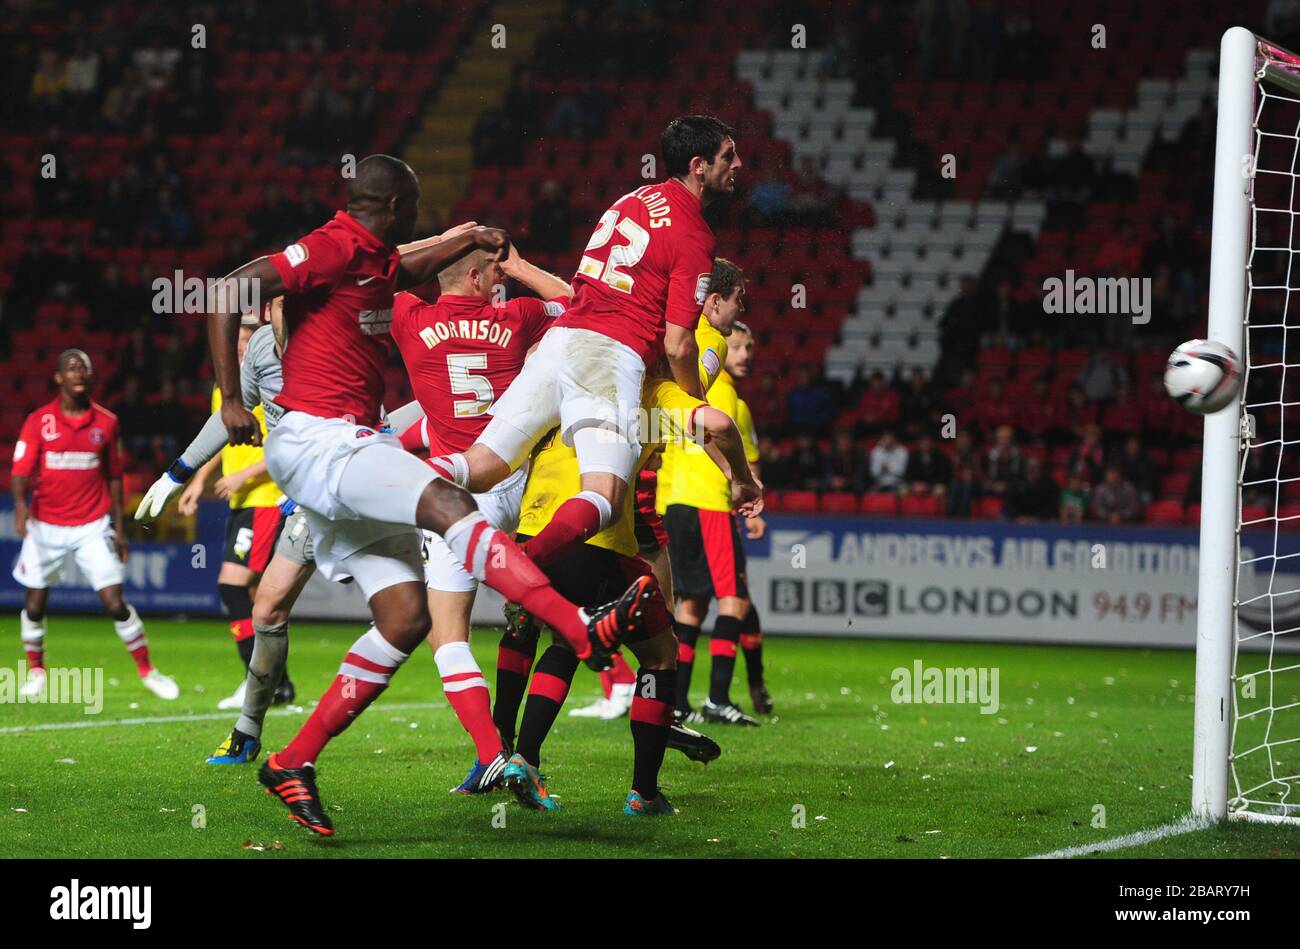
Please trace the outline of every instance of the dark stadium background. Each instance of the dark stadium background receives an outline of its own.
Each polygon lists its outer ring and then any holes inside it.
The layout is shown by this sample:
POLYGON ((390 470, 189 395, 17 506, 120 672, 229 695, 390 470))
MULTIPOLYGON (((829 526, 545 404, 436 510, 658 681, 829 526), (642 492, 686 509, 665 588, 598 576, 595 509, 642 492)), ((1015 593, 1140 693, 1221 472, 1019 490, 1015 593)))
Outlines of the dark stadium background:
MULTIPOLYGON (((741 386, 760 431, 769 511, 1194 524, 1198 517, 1199 423, 1168 401, 1157 382, 1170 347, 1204 331, 1214 118, 1211 63, 1199 57, 1233 21, 1295 47, 1295 4, 1193 2, 953 2, 883 3, 477 2, 75 3, 5 0, 0 28, 0 184, 5 204, 0 242, 0 451, 8 459, 23 415, 50 395, 52 356, 75 343, 96 359, 96 397, 119 414, 129 458, 128 495, 140 493, 196 430, 209 405, 210 372, 200 319, 153 314, 149 282, 174 271, 211 277, 301 236, 340 206, 339 156, 382 151, 405 156, 424 179, 424 233, 468 218, 508 227, 531 260, 568 276, 600 210, 636 183, 667 116, 709 110, 738 125, 742 194, 714 214, 719 251, 745 267, 758 352, 755 374, 741 386), (1041 311, 1042 278, 1070 269, 1092 275, 1144 273, 1153 279, 1153 322, 1139 328, 1122 319, 1052 317, 1041 311), (811 73, 785 71, 794 23, 824 55, 811 73), (857 149, 842 117, 851 109, 872 109, 870 134, 857 149), (798 82, 832 79, 842 95, 801 100, 798 82), (958 438, 922 444, 950 412, 961 421, 958 438), (902 478, 872 468, 893 451, 902 478), (810 157, 800 144, 821 135, 830 147, 810 157), (1089 43, 1094 23, 1107 27, 1105 51, 1089 43), (489 46, 496 22, 507 26, 505 49, 489 46), (900 291, 892 302, 871 293, 887 280, 900 291), (57 177, 40 176, 43 155, 56 158, 57 177), (942 174, 945 154, 956 156, 956 178, 942 174), (806 307, 792 306, 794 286, 806 287, 806 307), (205 48, 192 48, 194 25, 205 28, 205 48)), ((410 397, 400 364, 392 364, 389 402, 410 397)))

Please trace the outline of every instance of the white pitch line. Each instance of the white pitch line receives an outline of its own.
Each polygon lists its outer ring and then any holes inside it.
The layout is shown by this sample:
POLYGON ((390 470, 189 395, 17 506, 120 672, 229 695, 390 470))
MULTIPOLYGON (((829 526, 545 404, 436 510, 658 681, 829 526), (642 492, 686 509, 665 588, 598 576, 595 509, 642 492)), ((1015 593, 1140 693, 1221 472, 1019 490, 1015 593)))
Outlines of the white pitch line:
MULTIPOLYGON (((231 719, 233 712, 223 712, 188 715, 139 717, 123 719, 104 719, 90 718, 76 721, 0 727, 0 735, 36 732, 129 726, 224 720, 231 719)), ((415 702, 386 704, 374 707, 378 710, 385 711, 432 709, 446 707, 446 702, 415 702)), ((306 712, 289 709, 274 709, 267 713, 268 717, 288 717, 306 712)))
POLYGON ((1093 844, 1080 845, 1030 857, 1026 859, 1067 859, 1099 852, 1103 852, 1144 845, 1162 839, 1208 828, 1213 825, 1211 821, 1189 816, 1166 825, 1149 830, 1141 831, 1093 844))

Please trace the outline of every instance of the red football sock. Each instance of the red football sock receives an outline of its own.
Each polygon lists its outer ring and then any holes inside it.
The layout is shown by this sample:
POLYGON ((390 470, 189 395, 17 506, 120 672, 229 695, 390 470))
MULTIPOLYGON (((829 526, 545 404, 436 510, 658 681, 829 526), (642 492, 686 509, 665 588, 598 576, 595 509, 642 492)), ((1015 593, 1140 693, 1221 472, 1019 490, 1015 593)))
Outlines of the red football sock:
POLYGON ((471 574, 557 631, 567 640, 581 660, 590 652, 583 615, 576 606, 558 594, 535 563, 502 532, 492 527, 480 511, 474 511, 450 527, 443 535, 444 540, 471 574))
POLYGON ((573 546, 584 542, 602 529, 602 511, 588 492, 584 492, 562 503, 543 530, 526 543, 525 551, 534 564, 547 565, 573 546))
POLYGON ((336 677, 301 730, 277 757, 279 764, 286 768, 299 768, 309 762, 314 762, 329 740, 341 733, 385 690, 391 677, 407 657, 386 641, 372 626, 350 649, 336 677))
POLYGON ((487 763, 505 748, 492 718, 488 685, 470 650, 468 642, 447 643, 435 651, 435 659, 447 698, 461 723, 474 741, 479 762, 487 763))
POLYGON ((153 668, 150 658, 144 627, 138 614, 133 606, 128 606, 129 611, 126 619, 114 622, 114 628, 134 662, 141 677, 147 676, 153 668))

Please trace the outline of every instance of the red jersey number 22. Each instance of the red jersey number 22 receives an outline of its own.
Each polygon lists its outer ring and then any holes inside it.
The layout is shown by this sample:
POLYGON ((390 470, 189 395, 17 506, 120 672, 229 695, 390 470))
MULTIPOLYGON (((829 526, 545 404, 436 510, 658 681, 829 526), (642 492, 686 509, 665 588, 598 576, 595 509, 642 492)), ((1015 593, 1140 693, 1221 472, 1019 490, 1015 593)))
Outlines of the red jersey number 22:
POLYGON ((626 239, 627 243, 614 246, 609 251, 605 262, 584 254, 577 272, 590 278, 603 281, 615 290, 628 294, 632 293, 634 278, 622 271, 620 267, 633 267, 645 254, 649 241, 649 233, 630 218, 619 219, 619 211, 611 209, 603 214, 585 250, 594 251, 608 244, 615 232, 626 239))

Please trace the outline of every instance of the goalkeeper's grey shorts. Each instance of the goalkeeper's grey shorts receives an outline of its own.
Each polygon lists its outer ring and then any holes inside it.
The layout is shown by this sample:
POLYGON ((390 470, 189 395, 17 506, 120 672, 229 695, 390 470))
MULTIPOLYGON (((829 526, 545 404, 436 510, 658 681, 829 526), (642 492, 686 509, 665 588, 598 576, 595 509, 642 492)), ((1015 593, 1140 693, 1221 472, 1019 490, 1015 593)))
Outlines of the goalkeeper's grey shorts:
POLYGON ((314 547, 310 531, 303 508, 299 508, 286 518, 275 550, 276 556, 282 556, 297 564, 306 566, 314 565, 314 547))

